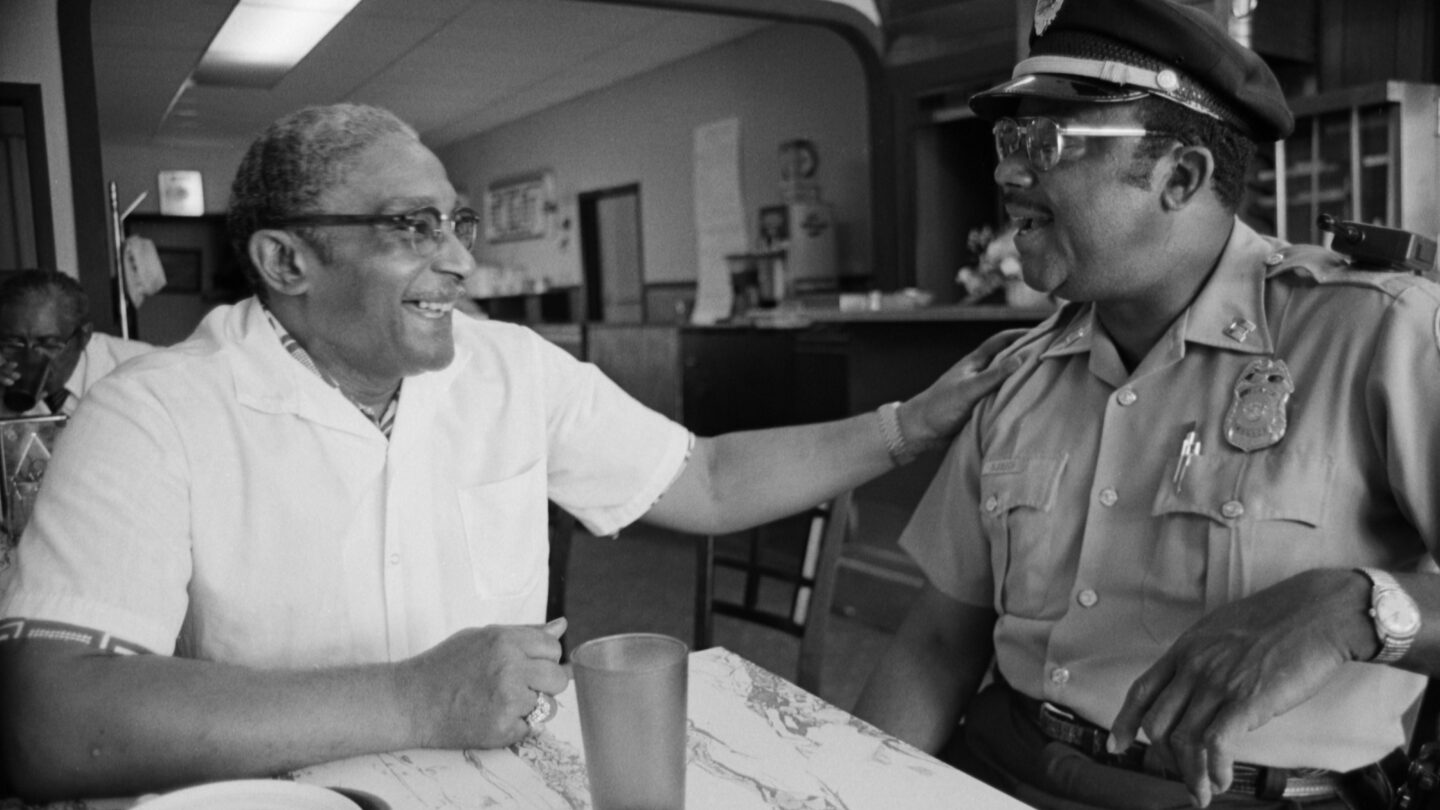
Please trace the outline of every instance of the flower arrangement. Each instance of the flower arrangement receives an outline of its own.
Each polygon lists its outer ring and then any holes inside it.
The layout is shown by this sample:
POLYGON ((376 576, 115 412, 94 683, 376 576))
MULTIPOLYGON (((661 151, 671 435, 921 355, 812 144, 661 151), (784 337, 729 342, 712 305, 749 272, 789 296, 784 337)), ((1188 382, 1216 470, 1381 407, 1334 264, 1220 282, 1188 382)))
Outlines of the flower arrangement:
POLYGON ((1008 281, 1021 279, 1021 267, 1017 249, 1014 242, 1015 228, 1008 227, 998 233, 988 225, 970 230, 967 239, 967 247, 975 258, 975 263, 961 268, 955 280, 966 290, 962 303, 973 304, 990 298, 997 293, 1003 293, 1008 281))
POLYGON ((975 304, 995 298, 1010 305, 1027 307, 1053 305, 1054 301, 1050 296, 1031 290, 1022 280, 1020 259, 1015 243, 1016 227, 1008 226, 997 233, 990 225, 970 230, 967 239, 967 246, 975 259, 974 264, 963 267, 957 272, 956 281, 966 290, 961 304, 975 304))

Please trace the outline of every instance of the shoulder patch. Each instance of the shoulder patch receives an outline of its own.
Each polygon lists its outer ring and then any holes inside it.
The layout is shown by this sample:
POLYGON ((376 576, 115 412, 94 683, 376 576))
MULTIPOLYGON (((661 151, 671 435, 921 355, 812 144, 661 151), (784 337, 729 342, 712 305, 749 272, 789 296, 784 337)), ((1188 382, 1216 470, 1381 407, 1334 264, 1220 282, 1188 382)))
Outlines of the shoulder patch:
POLYGON ((1409 273, 1355 269, 1343 254, 1316 245, 1289 245, 1279 249, 1267 258, 1267 279, 1291 275, 1321 285, 1344 285, 1365 287, 1396 295, 1419 278, 1409 273))

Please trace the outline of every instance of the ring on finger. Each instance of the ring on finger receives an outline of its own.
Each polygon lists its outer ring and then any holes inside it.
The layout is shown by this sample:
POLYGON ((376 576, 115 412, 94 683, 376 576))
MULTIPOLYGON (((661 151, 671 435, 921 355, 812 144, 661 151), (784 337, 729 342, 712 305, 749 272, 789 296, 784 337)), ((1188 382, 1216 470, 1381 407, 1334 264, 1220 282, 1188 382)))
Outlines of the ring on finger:
POLYGON ((538 734, 543 728, 545 723, 554 717, 558 707, 553 697, 545 693, 537 691, 535 707, 523 719, 530 728, 532 734, 538 734))

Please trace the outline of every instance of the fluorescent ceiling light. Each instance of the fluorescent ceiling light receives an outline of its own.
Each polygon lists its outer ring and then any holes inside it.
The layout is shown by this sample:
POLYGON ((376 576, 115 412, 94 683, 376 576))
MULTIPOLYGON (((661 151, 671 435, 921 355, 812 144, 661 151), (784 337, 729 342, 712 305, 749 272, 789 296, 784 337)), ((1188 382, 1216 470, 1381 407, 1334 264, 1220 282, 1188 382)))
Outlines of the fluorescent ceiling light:
POLYGON ((202 57, 192 77, 197 84, 269 88, 276 84, 358 4, 359 0, 239 0, 202 57))

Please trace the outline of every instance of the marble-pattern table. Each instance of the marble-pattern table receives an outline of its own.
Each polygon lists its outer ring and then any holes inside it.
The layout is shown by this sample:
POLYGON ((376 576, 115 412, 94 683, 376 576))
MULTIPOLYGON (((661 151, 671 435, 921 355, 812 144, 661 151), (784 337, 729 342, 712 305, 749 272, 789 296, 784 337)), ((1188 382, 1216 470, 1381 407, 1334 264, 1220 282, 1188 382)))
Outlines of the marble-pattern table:
MULTIPOLYGON (((966 807, 970 810, 1022 810, 1027 807, 727 650, 715 648, 690 655, 686 803, 687 810, 741 810, 776 807, 791 810, 876 810, 966 807)), ((394 810, 459 810, 463 808, 521 808, 539 810, 581 810, 591 807, 585 772, 583 748, 573 685, 556 698, 561 710, 540 735, 507 749, 484 751, 419 750, 359 757, 297 771, 293 776, 301 782, 363 790, 383 799, 394 810)))
MULTIPOLYGON (((752 808, 784 808, 788 810, 954 810, 1029 810, 1026 806, 901 741, 727 650, 715 648, 689 655, 686 810, 748 810, 752 808)), ((382 800, 392 810, 588 810, 591 806, 573 684, 556 698, 560 710, 540 734, 510 748, 493 750, 414 750, 362 756, 302 769, 290 775, 297 782, 363 791, 382 800)), ((126 810, 137 806, 135 798, 54 803, 44 810, 126 810)), ((26 810, 24 803, 0 798, 0 810, 26 810)))

